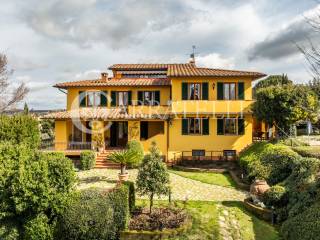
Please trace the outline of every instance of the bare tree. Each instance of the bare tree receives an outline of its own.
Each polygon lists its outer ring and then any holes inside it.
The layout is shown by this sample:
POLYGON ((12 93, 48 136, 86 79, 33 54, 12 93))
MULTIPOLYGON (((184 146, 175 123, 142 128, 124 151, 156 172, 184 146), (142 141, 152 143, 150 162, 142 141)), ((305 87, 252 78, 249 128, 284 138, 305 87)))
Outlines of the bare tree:
POLYGON ((17 87, 14 87, 12 83, 9 79, 10 75, 12 74, 12 70, 8 70, 8 63, 6 55, 0 53, 0 113, 5 112, 3 111, 8 110, 24 99, 29 90, 25 85, 26 84, 22 83, 17 87))
MULTIPOLYGON (((309 65, 311 73, 312 73, 314 79, 320 79, 320 47, 317 42, 315 43, 310 39, 308 39, 308 46, 296 45, 299 49, 304 55, 309 65)), ((305 17, 306 21, 311 27, 311 28, 316 34, 320 34, 320 10, 315 16, 311 17, 305 17)))

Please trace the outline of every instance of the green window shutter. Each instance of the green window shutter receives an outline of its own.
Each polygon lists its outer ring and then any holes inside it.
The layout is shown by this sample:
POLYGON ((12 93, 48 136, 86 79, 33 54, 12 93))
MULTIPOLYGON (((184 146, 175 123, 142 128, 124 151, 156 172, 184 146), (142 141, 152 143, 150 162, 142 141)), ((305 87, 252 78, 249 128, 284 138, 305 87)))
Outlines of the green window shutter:
POLYGON ((128 105, 132 105, 132 91, 128 91, 128 105))
POLYGON ((208 83, 206 82, 204 83, 202 83, 202 100, 208 100, 209 91, 208 93, 209 90, 208 87, 208 83))
POLYGON ((107 106, 107 96, 108 92, 106 91, 101 91, 100 98, 100 106, 107 106))
POLYGON ((224 119, 217 119, 217 135, 224 135, 224 119))
POLYGON ((209 135, 209 118, 203 118, 202 121, 202 134, 205 135, 209 135))
POLYGON ((223 88, 223 83, 219 82, 217 84, 217 99, 219 100, 223 100, 224 99, 223 88))
POLYGON ((188 135, 188 120, 189 119, 186 118, 182 119, 182 135, 188 135))
POLYGON ((239 100, 243 100, 245 99, 244 90, 244 82, 238 82, 238 98, 239 100))
POLYGON ((86 92, 82 91, 79 91, 79 106, 82 107, 86 107, 86 92))
POLYGON ((143 105, 143 92, 142 91, 138 91, 138 104, 136 105, 143 105))
POLYGON ((238 118, 238 135, 244 135, 245 133, 245 120, 242 118, 238 118))
POLYGON ((111 91, 111 106, 116 106, 117 102, 116 104, 116 92, 115 91, 111 91))
POLYGON ((182 83, 182 100, 188 100, 188 83, 182 83))
POLYGON ((160 102, 160 91, 155 91, 154 95, 155 93, 155 105, 161 105, 160 102))

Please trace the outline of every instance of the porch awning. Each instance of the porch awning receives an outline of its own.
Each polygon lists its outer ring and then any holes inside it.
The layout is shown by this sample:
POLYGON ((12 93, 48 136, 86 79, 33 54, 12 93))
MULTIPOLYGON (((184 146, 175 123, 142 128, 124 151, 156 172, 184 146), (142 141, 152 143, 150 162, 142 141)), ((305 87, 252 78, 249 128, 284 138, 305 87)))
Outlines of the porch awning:
POLYGON ((61 111, 47 114, 41 118, 46 119, 86 119, 109 120, 137 120, 150 119, 148 120, 155 119, 165 120, 169 117, 165 115, 153 114, 145 114, 141 113, 133 114, 129 114, 125 109, 121 108, 79 108, 79 109, 67 111, 61 111))

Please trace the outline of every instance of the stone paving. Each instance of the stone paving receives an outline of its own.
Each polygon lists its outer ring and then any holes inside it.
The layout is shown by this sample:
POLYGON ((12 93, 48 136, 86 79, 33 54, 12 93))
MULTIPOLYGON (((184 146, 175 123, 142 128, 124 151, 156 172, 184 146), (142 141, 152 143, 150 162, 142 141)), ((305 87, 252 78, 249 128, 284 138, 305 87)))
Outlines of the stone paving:
MULTIPOLYGON (((170 173, 170 177, 172 190, 172 200, 187 200, 210 201, 242 201, 246 197, 247 193, 240 190, 202 183, 198 181, 182 177, 172 173, 170 173)), ((118 178, 118 174, 119 170, 107 169, 93 169, 93 170, 78 172, 78 175, 80 182, 77 189, 84 189, 92 187, 103 188, 112 188, 115 184, 118 178)), ((137 170, 128 170, 130 176, 129 179, 135 181, 137 174, 137 170)))
POLYGON ((220 229, 219 230, 222 239, 225 240, 242 240, 241 232, 239 223, 234 212, 231 210, 227 208, 222 206, 221 204, 216 204, 217 208, 219 211, 219 216, 218 221, 220 229))

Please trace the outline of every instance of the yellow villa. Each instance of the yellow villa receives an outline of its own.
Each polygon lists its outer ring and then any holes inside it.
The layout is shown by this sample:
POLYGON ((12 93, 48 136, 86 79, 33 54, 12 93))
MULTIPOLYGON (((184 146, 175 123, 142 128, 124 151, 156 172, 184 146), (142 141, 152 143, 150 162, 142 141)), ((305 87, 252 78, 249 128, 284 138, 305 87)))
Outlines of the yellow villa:
POLYGON ((67 101, 66 111, 58 112, 47 115, 46 118, 55 119, 55 150, 64 152, 68 155, 77 155, 84 149, 96 149, 99 155, 105 151, 124 147, 128 141, 135 139, 141 142, 146 152, 154 140, 163 154, 165 161, 170 162, 180 159, 191 159, 195 158, 209 160, 232 158, 253 141, 254 122, 250 107, 253 102, 252 95, 252 82, 266 75, 257 72, 216 69, 197 67, 194 61, 183 64, 116 64, 109 67, 114 76, 109 77, 107 73, 101 73, 101 78, 99 79, 59 83, 53 86, 66 93, 67 101))

